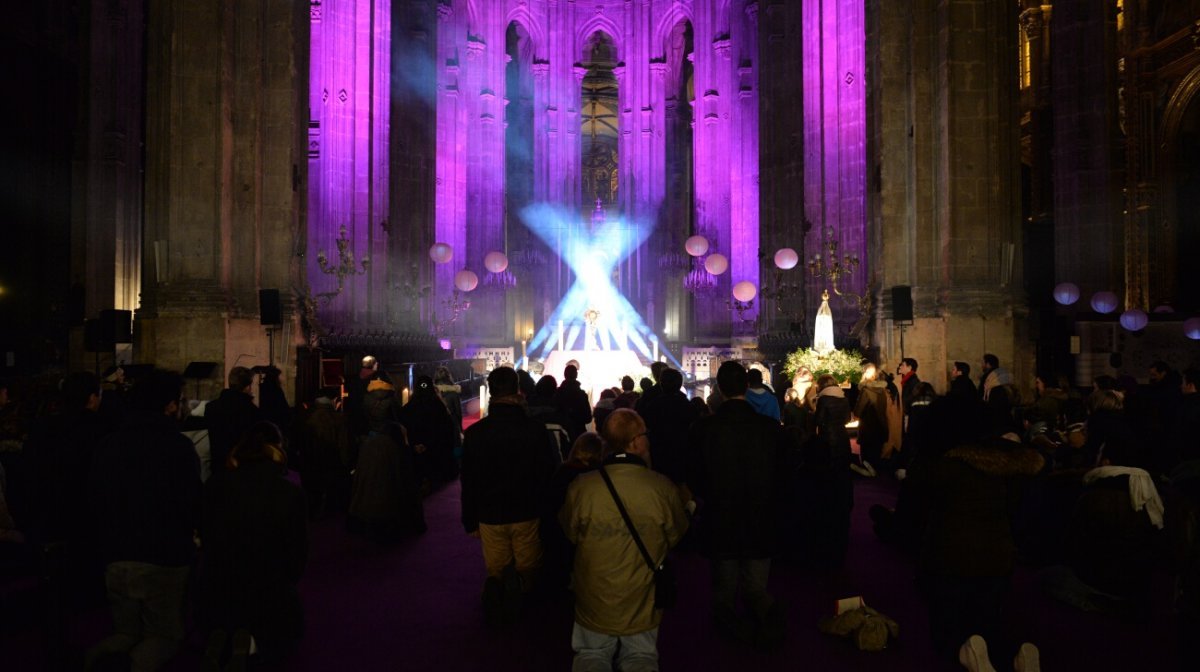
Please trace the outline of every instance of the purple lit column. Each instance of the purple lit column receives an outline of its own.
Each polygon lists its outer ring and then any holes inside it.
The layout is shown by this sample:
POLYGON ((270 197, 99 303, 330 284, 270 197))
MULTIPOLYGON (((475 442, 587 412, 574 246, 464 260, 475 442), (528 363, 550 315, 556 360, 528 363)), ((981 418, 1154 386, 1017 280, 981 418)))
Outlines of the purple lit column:
MULTIPOLYGON (((866 163, 865 46, 864 4, 860 0, 805 0, 803 9, 804 43, 805 215, 814 224, 806 245, 809 256, 819 251, 826 229, 832 228, 840 245, 839 253, 857 255, 864 263, 853 276, 839 282, 839 289, 856 293, 863 292, 866 275, 866 213, 865 209, 866 163)), ((830 302, 840 323, 852 321, 857 315, 843 314, 844 302, 830 302)), ((809 297, 814 304, 828 281, 810 282, 809 297)))

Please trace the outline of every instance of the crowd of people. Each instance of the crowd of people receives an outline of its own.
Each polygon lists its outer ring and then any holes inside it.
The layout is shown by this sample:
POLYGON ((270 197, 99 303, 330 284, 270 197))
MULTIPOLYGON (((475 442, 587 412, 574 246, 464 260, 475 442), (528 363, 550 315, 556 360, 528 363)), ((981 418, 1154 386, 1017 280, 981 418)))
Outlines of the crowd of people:
POLYGON ((344 516, 347 531, 384 545, 426 531, 422 499, 441 484, 460 479, 463 532, 478 538, 486 579, 480 589, 483 617, 493 626, 517 622, 533 599, 570 600, 574 606, 574 670, 658 670, 657 632, 673 598, 671 550, 688 539, 707 559, 712 583, 710 615, 717 632, 739 644, 770 652, 788 639, 786 600, 767 591, 772 564, 783 561, 828 572, 846 563, 856 478, 898 481, 895 505, 870 510, 878 538, 914 556, 934 648, 941 658, 974 669, 1038 669, 1035 632, 1010 642, 1002 616, 1017 562, 1036 565, 1046 594, 1080 609, 1128 619, 1147 619, 1154 608, 1152 577, 1164 570, 1176 578, 1175 604, 1182 643, 1200 630, 1200 372, 1154 363, 1146 386, 1128 378, 1099 377, 1089 391, 1072 388, 1062 376, 1039 373, 1026 400, 996 356, 986 354, 976 383, 969 364, 955 361, 943 397, 919 377, 916 359, 902 358, 894 376, 865 361, 857 385, 801 369, 779 395, 757 367, 724 361, 708 398, 685 392, 683 373, 659 362, 639 384, 626 375, 591 401, 572 362, 557 379, 502 365, 488 373, 488 413, 463 431, 461 388, 445 368, 416 380, 405 401, 372 356, 341 390, 323 390, 305 404, 289 407, 276 370, 233 367, 221 395, 206 403, 188 402, 180 375, 151 370, 130 385, 118 375, 70 374, 60 382, 53 404, 35 414, 0 389, 0 575, 42 574, 80 596, 104 594, 115 630, 86 653, 86 668, 157 670, 181 648, 188 612, 207 638, 205 661, 210 667, 283 664, 304 633, 304 610, 297 586, 306 566, 309 522, 319 516, 344 516))

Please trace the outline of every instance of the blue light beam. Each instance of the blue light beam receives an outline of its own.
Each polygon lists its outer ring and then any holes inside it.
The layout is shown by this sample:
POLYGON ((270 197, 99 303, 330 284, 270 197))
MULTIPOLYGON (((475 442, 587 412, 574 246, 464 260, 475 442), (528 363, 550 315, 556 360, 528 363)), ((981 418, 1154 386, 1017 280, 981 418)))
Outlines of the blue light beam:
MULTIPOLYGON (((601 313, 596 325, 596 349, 626 349, 630 343, 646 360, 653 360, 651 345, 658 338, 612 281, 613 270, 648 239, 650 226, 626 227, 620 222, 607 221, 596 231, 589 233, 577 214, 543 203, 528 206, 519 213, 527 227, 561 256, 575 273, 575 280, 548 320, 530 342, 529 351, 541 350, 539 357, 544 358, 557 346, 557 336, 560 320, 564 325, 566 349, 572 349, 581 332, 586 334, 584 314, 590 307, 601 313), (562 250, 557 250, 559 231, 574 231, 562 250)), ((665 356, 677 367, 681 366, 671 353, 660 347, 660 354, 665 356)))

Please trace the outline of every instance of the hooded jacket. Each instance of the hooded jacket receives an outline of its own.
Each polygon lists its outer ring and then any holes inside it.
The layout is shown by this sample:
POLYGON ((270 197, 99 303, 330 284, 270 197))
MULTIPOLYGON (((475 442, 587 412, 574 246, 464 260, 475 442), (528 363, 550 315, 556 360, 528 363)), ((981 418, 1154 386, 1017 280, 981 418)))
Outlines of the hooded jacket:
POLYGON ((1000 439, 986 441, 957 447, 947 452, 943 458, 929 465, 929 476, 924 490, 929 517, 919 563, 925 572, 962 577, 998 577, 1011 575, 1016 557, 1016 547, 1012 532, 1012 520, 1018 508, 1024 483, 1042 469, 1045 460, 1038 452, 1017 443, 1000 439))

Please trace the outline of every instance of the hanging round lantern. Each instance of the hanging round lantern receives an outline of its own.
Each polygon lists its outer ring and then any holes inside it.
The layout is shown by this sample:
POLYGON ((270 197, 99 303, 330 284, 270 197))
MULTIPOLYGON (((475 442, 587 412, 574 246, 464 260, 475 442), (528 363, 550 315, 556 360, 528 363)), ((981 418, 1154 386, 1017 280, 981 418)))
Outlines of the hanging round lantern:
POLYGON ((1122 313, 1119 319, 1121 325, 1127 330, 1133 332, 1140 331, 1147 326, 1149 319, 1147 314, 1143 311, 1134 307, 1122 313))
POLYGON ((1055 286, 1053 293, 1054 299, 1061 305, 1066 306, 1073 305, 1081 297, 1080 289, 1076 284, 1069 282, 1064 282, 1055 286))
POLYGON ((1183 322, 1183 326, 1186 337, 1192 340, 1200 340, 1200 317, 1193 317, 1183 322))
POLYGON ((703 236, 699 235, 695 235, 688 238, 685 242, 685 249, 689 255, 695 257, 703 255, 709 250, 709 241, 703 236))
POLYGON ((782 248, 775 253, 774 260, 776 267, 782 270, 789 270, 795 267, 799 261, 798 253, 793 248, 782 248))
POLYGON ((757 293, 757 289, 753 283, 749 281, 742 281, 735 284, 732 290, 734 298, 742 302, 748 302, 754 299, 757 293))
POLYGON ((499 251, 493 251, 486 254, 484 261, 484 265, 487 270, 493 273, 502 273, 508 266, 508 260, 505 254, 499 251))
POLYGON ((1108 291, 1100 291, 1092 295, 1090 302, 1092 309, 1096 312, 1102 314, 1108 314, 1117 309, 1119 301, 1115 293, 1108 291))
POLYGON ((1169 305, 1164 304, 1158 306, 1153 309, 1153 313, 1158 314, 1172 314, 1176 311, 1169 305))
POLYGON ((704 265, 706 271, 713 275, 720 275, 728 269, 729 265, 728 259, 723 255, 719 253, 710 254, 705 260, 704 265))
POLYGON ((449 262, 453 256, 453 251, 450 245, 442 242, 436 242, 429 248, 429 257, 437 264, 444 264, 449 262))
POLYGON ((456 273, 454 277, 454 284, 457 289, 464 292, 469 292, 475 289, 478 284, 478 276, 472 271, 464 269, 456 273))

